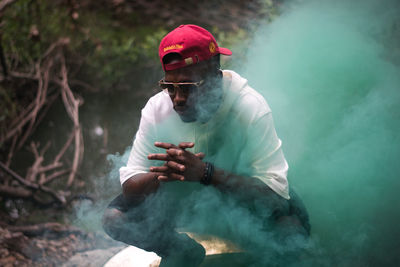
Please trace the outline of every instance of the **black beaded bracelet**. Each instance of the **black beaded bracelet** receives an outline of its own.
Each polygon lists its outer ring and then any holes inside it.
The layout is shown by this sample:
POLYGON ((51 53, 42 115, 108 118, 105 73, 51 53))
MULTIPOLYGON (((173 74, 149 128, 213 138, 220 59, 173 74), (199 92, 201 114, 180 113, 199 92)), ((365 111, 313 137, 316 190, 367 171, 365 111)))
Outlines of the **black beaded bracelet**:
POLYGON ((213 164, 209 162, 205 162, 205 167, 203 176, 200 182, 205 185, 207 185, 211 184, 212 177, 214 172, 214 166, 213 164))

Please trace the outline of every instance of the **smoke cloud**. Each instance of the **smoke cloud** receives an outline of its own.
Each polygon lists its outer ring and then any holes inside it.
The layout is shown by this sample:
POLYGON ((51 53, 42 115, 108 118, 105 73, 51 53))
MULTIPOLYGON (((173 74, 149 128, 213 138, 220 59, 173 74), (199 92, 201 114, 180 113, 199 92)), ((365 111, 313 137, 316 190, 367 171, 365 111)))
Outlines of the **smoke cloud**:
POLYGON ((399 105, 400 101, 400 68, 395 63, 395 55, 399 52, 398 40, 394 38, 398 32, 400 8, 396 1, 302 1, 293 5, 271 24, 260 28, 255 34, 254 46, 250 48, 245 72, 250 84, 264 95, 272 108, 278 134, 283 141, 283 148, 290 167, 289 182, 300 194, 310 214, 312 229, 312 238, 316 246, 305 266, 320 264, 331 266, 361 266, 394 265, 398 261, 400 211, 398 207, 397 190, 399 186, 400 167, 398 161, 400 154, 400 142, 398 134, 400 129, 399 105))

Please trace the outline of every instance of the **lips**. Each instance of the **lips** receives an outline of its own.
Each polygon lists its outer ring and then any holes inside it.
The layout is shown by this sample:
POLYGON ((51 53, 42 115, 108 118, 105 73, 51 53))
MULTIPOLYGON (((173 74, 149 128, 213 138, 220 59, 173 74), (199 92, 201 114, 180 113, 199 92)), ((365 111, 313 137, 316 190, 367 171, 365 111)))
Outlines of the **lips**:
POLYGON ((184 105, 186 106, 175 106, 174 109, 177 113, 183 122, 192 122, 196 120, 196 118, 194 110, 190 106, 184 105))
POLYGON ((186 106, 174 106, 174 110, 178 113, 181 114, 186 113, 184 112, 188 110, 188 107, 186 106))

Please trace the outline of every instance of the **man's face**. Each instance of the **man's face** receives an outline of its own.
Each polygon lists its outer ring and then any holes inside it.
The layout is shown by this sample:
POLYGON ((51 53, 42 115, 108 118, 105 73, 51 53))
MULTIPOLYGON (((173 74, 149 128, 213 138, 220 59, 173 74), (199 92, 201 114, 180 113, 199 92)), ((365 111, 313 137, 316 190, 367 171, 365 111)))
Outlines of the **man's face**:
POLYGON ((192 66, 165 72, 165 82, 183 83, 184 82, 197 82, 204 81, 204 83, 198 87, 194 86, 188 91, 182 90, 182 88, 175 87, 175 92, 169 95, 173 104, 173 108, 184 122, 192 122, 197 120, 201 117, 206 117, 206 113, 208 112, 208 108, 204 108, 204 104, 218 100, 216 99, 209 99, 214 97, 209 93, 215 86, 212 81, 214 80, 210 71, 201 64, 197 64, 192 66))

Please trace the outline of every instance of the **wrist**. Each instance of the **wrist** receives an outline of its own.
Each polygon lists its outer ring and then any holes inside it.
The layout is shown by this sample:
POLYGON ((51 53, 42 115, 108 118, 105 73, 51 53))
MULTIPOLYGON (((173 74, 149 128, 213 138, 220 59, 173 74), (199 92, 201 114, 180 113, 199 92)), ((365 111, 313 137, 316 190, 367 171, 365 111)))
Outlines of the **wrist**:
POLYGON ((198 178, 198 182, 201 182, 204 176, 204 175, 206 168, 206 162, 202 162, 200 170, 198 173, 199 174, 198 178))
POLYGON ((204 168, 203 175, 201 178, 200 183, 204 184, 205 185, 210 185, 212 181, 212 179, 214 172, 214 166, 213 164, 209 162, 205 162, 204 164, 204 168))

